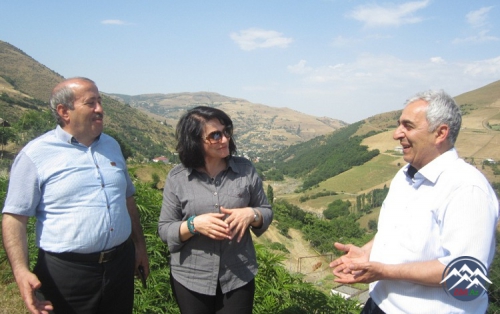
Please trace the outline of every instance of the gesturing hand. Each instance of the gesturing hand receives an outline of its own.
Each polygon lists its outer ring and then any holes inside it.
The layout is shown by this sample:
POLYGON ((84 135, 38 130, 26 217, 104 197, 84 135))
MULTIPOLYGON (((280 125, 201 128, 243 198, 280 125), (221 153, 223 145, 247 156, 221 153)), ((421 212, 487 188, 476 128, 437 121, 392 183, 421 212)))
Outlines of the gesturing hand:
POLYGON ((226 214, 220 213, 209 213, 194 217, 194 222, 196 231, 203 235, 213 239, 218 240, 231 239, 230 231, 229 226, 223 219, 226 214))
POLYGON ((249 226, 254 220, 254 212, 251 207, 240 208, 234 209, 227 209, 221 206, 220 208, 221 212, 227 215, 225 222, 228 224, 231 237, 237 236, 237 242, 240 242, 242 238, 249 226))
POLYGON ((378 263, 369 263, 369 254, 361 248, 350 244, 334 243, 335 248, 346 253, 346 254, 338 258, 330 263, 330 268, 333 268, 333 274, 338 278, 334 280, 341 283, 372 282, 376 276, 378 263))

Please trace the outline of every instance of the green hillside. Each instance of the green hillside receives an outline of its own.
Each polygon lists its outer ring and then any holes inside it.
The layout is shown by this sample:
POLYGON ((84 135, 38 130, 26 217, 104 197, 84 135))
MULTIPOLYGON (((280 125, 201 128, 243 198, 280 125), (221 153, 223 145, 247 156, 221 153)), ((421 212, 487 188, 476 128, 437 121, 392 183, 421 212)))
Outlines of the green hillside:
MULTIPOLYGON (((31 120, 42 119, 47 119, 48 101, 52 88, 64 78, 55 72, 42 65, 19 49, 7 43, 0 41, 0 118, 8 121, 18 134, 20 121, 29 113, 31 120)), ((105 116, 105 132, 117 138, 130 152, 133 157, 138 161, 163 155, 171 157, 174 150, 174 132, 172 128, 150 118, 143 112, 121 103, 102 93, 105 116)), ((17 145, 9 145, 14 154, 26 141, 16 139, 17 145)), ((49 129, 55 127, 55 120, 44 123, 49 129)))
POLYGON ((317 137, 309 141, 291 146, 268 157, 271 161, 265 169, 274 168, 283 174, 296 178, 301 178, 303 181, 302 189, 306 189, 314 186, 325 180, 340 174, 352 168, 363 164, 379 154, 379 150, 368 150, 368 147, 360 144, 363 138, 373 135, 376 131, 371 131, 363 135, 354 135, 365 122, 361 121, 338 130, 328 135, 317 137))

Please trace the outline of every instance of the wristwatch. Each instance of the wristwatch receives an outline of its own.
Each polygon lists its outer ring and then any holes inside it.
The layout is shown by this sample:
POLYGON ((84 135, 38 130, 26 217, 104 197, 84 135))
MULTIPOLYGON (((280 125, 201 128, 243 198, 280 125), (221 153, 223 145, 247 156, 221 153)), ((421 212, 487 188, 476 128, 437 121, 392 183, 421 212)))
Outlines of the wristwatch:
POLYGON ((259 220, 259 215, 256 209, 254 208, 252 208, 252 209, 254 213, 254 222, 260 221, 259 220))

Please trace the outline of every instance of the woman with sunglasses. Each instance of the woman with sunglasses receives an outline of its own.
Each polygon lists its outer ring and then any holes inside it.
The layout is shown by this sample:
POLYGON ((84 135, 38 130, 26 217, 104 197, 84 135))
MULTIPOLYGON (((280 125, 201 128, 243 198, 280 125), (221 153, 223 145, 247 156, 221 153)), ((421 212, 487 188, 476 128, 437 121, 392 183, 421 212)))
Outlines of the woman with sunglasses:
POLYGON ((213 107, 200 106, 192 109, 182 116, 176 128, 177 150, 181 163, 172 169, 166 179, 159 222, 159 234, 162 240, 168 244, 171 256, 171 274, 170 279, 173 292, 182 313, 229 313, 252 314, 255 286, 254 278, 257 272, 256 255, 250 230, 258 237, 266 231, 272 220, 273 214, 263 189, 262 182, 251 162, 244 158, 235 156, 236 146, 234 141, 232 121, 226 113, 213 107))

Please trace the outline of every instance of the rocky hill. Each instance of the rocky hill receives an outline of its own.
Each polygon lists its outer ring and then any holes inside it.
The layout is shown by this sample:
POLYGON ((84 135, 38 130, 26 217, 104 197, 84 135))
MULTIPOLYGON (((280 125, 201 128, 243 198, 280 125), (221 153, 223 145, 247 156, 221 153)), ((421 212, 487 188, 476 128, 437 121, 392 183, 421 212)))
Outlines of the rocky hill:
POLYGON ((122 102, 146 112, 157 119, 174 127, 181 115, 191 108, 201 105, 216 107, 226 112, 233 120, 238 148, 245 153, 258 154, 264 151, 277 150, 296 143, 306 141, 318 136, 330 133, 348 124, 342 121, 325 117, 319 118, 286 108, 278 108, 252 103, 243 99, 229 97, 215 93, 205 92, 196 93, 150 94, 132 96, 117 94, 110 94, 110 96, 122 102))

